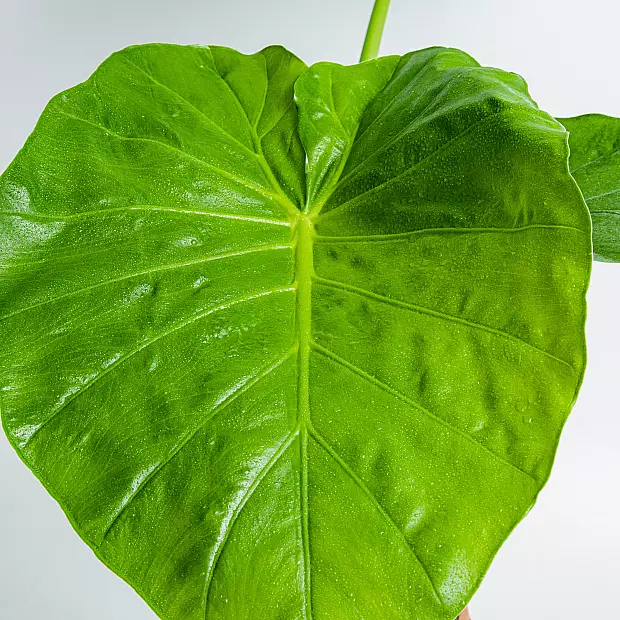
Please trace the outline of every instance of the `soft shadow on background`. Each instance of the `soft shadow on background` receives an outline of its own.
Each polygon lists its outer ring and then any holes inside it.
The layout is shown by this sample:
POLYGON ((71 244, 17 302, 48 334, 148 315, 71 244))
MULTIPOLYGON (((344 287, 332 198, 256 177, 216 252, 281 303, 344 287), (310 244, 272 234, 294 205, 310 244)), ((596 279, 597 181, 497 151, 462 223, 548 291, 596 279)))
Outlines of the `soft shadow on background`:
MULTIPOLYGON (((596 263, 589 295, 589 366, 580 398, 566 426, 551 479, 535 508, 502 549, 471 606, 474 620, 576 620, 613 618, 620 579, 620 529, 617 522, 620 511, 620 375, 616 352, 620 349, 620 266, 596 263)), ((29 134, 47 101, 55 94, 85 79, 110 53, 128 45, 153 41, 228 45, 248 54, 274 42, 283 44, 309 63, 324 59, 349 64, 357 61, 373 0, 106 0, 0 0, 0 172, 8 165, 29 134)), ((381 53, 398 54, 433 45, 462 47, 482 63, 521 73, 528 80, 533 97, 543 109, 559 117, 598 111, 620 117, 620 81, 617 76, 617 26, 620 10, 616 1, 490 0, 416 2, 393 0, 381 53)), ((145 620, 155 617, 132 590, 103 566, 73 531, 57 506, 0 435, 0 619, 17 620, 145 620)))

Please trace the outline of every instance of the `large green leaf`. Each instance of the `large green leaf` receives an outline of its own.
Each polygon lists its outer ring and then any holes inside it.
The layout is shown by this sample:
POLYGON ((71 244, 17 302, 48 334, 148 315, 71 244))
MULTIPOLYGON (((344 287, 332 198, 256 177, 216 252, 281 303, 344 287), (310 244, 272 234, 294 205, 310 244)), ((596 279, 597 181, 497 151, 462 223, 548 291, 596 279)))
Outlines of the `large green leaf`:
POLYGON ((620 119, 598 114, 590 114, 572 118, 558 119, 570 132, 569 142, 570 148, 570 168, 582 191, 591 213, 593 233, 594 257, 598 260, 606 262, 620 262, 620 119))
POLYGON ((592 260, 589 213, 567 168, 566 131, 531 102, 521 77, 482 67, 459 50, 435 48, 347 67, 324 62, 309 68, 280 47, 247 56, 222 48, 147 45, 112 55, 87 82, 56 97, 0 183, 2 252, 0 337, 3 425, 18 453, 62 506, 77 531, 107 565, 129 582, 163 619, 329 620, 452 620, 468 601, 502 542, 531 506, 548 477, 560 432, 580 386, 585 364, 584 298, 592 260))

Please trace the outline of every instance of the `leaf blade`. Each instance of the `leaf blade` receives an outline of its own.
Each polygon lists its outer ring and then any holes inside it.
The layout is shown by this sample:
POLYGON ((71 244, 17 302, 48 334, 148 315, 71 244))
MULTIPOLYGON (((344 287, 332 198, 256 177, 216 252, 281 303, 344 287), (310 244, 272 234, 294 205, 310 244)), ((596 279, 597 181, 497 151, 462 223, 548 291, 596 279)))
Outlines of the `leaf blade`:
POLYGON ((596 260, 604 262, 620 262, 620 223, 618 195, 620 188, 620 160, 618 155, 620 147, 620 119, 598 114, 590 114, 576 117, 559 119, 569 132, 569 143, 571 151, 570 162, 571 172, 580 186, 592 217, 594 254, 596 260))
POLYGON ((308 69, 281 47, 246 56, 228 48, 135 47, 111 57, 88 82, 54 99, 29 142, 0 181, 3 250, 2 422, 16 450, 61 504, 76 529, 108 566, 134 586, 162 618, 402 618, 453 620, 474 592, 501 543, 531 506, 548 477, 560 432, 583 378, 585 298, 591 260, 589 213, 567 168, 566 133, 558 123, 537 109, 520 77, 480 66, 459 50, 435 48, 347 67, 322 62, 308 69))

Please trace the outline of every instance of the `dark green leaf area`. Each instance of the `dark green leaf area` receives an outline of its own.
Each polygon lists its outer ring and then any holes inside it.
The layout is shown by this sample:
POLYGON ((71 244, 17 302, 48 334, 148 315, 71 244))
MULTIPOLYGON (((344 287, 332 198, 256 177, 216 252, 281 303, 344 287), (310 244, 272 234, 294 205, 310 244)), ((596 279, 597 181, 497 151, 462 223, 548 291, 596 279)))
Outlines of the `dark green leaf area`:
POLYGON ((309 67, 278 46, 247 56, 226 48, 149 45, 129 48, 110 57, 88 81, 54 98, 21 152, 0 180, 0 380, 3 427, 17 451, 63 508, 77 531, 106 564, 134 587, 160 617, 173 620, 453 620, 470 599, 503 541, 531 507, 549 475, 559 436, 580 387, 585 363, 585 296, 592 259, 589 213, 568 167, 567 133, 562 125, 535 107, 520 76, 484 67, 459 50, 434 48, 346 67, 326 62, 309 67))
POLYGON ((620 119, 598 114, 589 114, 578 117, 559 119, 569 132, 570 158, 570 170, 579 185, 591 213, 593 234, 594 259, 605 262, 620 262, 620 119))

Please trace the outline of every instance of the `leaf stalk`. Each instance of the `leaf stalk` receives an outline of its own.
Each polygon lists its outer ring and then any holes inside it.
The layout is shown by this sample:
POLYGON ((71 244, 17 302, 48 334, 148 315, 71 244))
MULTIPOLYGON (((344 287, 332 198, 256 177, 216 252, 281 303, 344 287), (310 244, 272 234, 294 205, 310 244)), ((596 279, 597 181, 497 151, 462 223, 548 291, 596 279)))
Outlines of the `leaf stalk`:
POLYGON ((369 23, 362 51, 360 58, 360 62, 373 59, 378 56, 380 46, 388 11, 391 0, 375 0, 375 2, 369 23))

